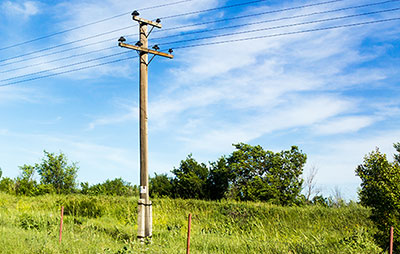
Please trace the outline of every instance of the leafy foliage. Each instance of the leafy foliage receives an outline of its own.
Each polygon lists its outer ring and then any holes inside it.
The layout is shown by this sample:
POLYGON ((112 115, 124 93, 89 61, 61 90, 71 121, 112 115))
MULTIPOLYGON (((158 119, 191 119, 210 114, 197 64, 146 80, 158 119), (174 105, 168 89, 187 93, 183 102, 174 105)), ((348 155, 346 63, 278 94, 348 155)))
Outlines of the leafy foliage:
POLYGON ((306 161, 306 155, 301 152, 296 146, 292 146, 291 150, 275 153, 271 151, 266 151, 260 146, 253 146, 241 143, 234 145, 236 149, 228 159, 228 167, 232 173, 233 179, 231 189, 231 196, 241 200, 252 200, 271 201, 278 204, 288 205, 295 202, 296 198, 300 193, 303 180, 299 177, 303 173, 303 168, 306 161))
POLYGON ((215 162, 210 162, 208 167, 203 163, 198 163, 191 154, 186 159, 181 161, 179 168, 175 168, 171 171, 175 177, 171 179, 165 175, 155 175, 155 177, 150 179, 150 192, 153 197, 161 196, 182 198, 219 200, 225 198, 229 198, 248 201, 267 201, 285 205, 292 204, 300 200, 300 193, 303 180, 300 178, 306 159, 306 155, 301 152, 296 146, 292 146, 291 150, 275 153, 271 151, 266 151, 260 146, 253 146, 241 143, 234 145, 236 149, 231 155, 221 157, 215 162))
POLYGON ((58 154, 51 153, 44 151, 45 156, 42 160, 42 164, 36 164, 35 167, 38 173, 41 177, 41 183, 46 184, 51 184, 55 189, 59 193, 65 193, 63 194, 74 192, 76 185, 77 169, 78 171, 77 163, 74 162, 70 165, 68 165, 67 157, 61 152, 57 155, 58 154))
POLYGON ((207 181, 208 197, 212 200, 218 200, 226 197, 227 192, 232 181, 233 177, 232 173, 228 165, 227 159, 225 157, 221 157, 217 162, 212 162, 210 166, 210 172, 207 181))
POLYGON ((10 194, 15 194, 15 181, 12 179, 8 177, 3 177, 0 182, 0 191, 10 194))
MULTIPOLYGON (((375 223, 380 231, 375 237, 383 248, 388 247, 388 235, 389 229, 392 225, 395 230, 395 235, 400 235, 400 149, 400 143, 393 145, 399 154, 395 154, 395 161, 392 163, 388 161, 386 155, 381 153, 378 149, 365 156, 363 164, 359 165, 356 170, 356 174, 361 178, 361 189, 359 192, 359 197, 362 204, 372 208, 372 213, 371 218, 375 223)), ((395 238, 394 247, 395 245, 395 252, 400 251, 400 240, 395 238)))
POLYGON ((171 182, 173 183, 174 191, 176 197, 185 198, 190 198, 201 199, 206 197, 206 183, 208 175, 208 170, 207 166, 203 163, 198 163, 190 154, 186 159, 181 161, 180 167, 172 170, 172 172, 175 176, 175 179, 171 182))
POLYGON ((32 196, 36 194, 37 190, 37 184, 33 177, 35 171, 35 167, 28 165, 24 165, 19 167, 21 171, 21 176, 17 177, 15 185, 15 190, 17 195, 23 195, 32 196))
POLYGON ((137 190, 136 186, 131 186, 130 183, 126 182, 121 178, 117 178, 113 180, 107 180, 103 183, 90 186, 90 188, 88 182, 81 183, 81 189, 82 187, 81 194, 98 195, 122 196, 131 196, 135 194, 137 194, 137 190))
POLYGON ((149 182, 149 187, 150 193, 149 193, 152 198, 155 197, 171 197, 173 194, 173 188, 172 179, 165 174, 161 174, 159 175, 155 173, 155 177, 150 177, 149 182))

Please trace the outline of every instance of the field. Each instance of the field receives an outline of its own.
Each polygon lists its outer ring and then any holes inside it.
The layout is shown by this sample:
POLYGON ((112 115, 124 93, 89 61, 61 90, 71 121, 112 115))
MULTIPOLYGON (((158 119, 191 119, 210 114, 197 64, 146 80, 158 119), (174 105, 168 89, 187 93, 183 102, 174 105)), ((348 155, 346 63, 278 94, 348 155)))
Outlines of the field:
POLYGON ((55 195, 32 197, 18 197, 0 193, 0 253, 170 253, 186 253, 187 215, 193 213, 192 226, 191 253, 336 253, 378 253, 382 251, 373 243, 372 236, 376 229, 368 218, 370 212, 367 208, 354 204, 339 208, 330 208, 318 206, 294 207, 283 207, 262 203, 247 203, 231 201, 216 202, 193 200, 153 199, 153 238, 151 244, 141 244, 136 241, 137 199, 128 197, 70 195, 66 196, 55 195), (61 204, 65 207, 64 226, 62 244, 58 242, 61 204))

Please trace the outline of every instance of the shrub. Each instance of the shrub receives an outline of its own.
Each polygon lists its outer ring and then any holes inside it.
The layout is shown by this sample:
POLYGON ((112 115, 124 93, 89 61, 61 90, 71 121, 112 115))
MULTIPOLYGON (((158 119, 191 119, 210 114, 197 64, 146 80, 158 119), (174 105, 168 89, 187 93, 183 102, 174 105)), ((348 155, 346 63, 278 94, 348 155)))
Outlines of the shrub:
POLYGON ((0 191, 10 194, 15 194, 15 181, 13 179, 6 177, 5 177, 1 179, 0 184, 0 191))
MULTIPOLYGON (((378 242, 383 248, 387 248, 388 242, 389 229, 392 225, 395 231, 395 235, 400 235, 400 155, 395 156, 395 161, 392 163, 387 160, 386 155, 382 153, 377 149, 366 156, 365 156, 363 164, 359 165, 356 170, 357 175, 362 179, 361 188, 359 195, 361 203, 372 208, 372 213, 371 218, 376 224, 379 231, 375 237, 378 242)), ((395 252, 400 252, 400 241, 399 237, 394 239, 395 252)), ((400 153, 400 144, 395 144, 396 151, 400 153)))

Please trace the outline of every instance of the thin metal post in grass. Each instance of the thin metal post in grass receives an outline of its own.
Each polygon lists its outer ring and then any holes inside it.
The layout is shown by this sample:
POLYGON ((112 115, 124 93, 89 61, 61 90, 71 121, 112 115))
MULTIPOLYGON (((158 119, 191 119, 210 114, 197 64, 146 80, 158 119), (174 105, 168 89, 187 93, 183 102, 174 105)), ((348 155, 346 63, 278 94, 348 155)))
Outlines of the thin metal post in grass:
POLYGON ((393 254, 393 227, 390 227, 390 239, 389 250, 389 254, 393 254))
POLYGON ((191 226, 191 220, 192 216, 193 215, 189 214, 188 219, 188 228, 187 243, 187 252, 185 253, 189 254, 190 252, 190 242, 191 226))
POLYGON ((59 238, 59 243, 61 243, 62 239, 62 234, 63 222, 63 218, 64 208, 65 207, 61 206, 61 216, 60 223, 59 238))

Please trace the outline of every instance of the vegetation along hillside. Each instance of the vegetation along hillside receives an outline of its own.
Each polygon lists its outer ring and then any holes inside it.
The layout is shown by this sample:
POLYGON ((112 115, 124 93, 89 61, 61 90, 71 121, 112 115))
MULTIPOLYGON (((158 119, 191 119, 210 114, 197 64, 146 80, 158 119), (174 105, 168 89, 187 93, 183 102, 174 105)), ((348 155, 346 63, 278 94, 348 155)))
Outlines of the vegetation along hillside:
POLYGON ((304 181, 302 175, 307 156, 294 145, 290 150, 278 152, 267 151, 260 147, 241 143, 235 145, 235 152, 208 164, 199 163, 190 155, 171 171, 173 176, 162 174, 150 178, 150 187, 153 204, 153 237, 144 243, 137 241, 138 188, 119 178, 92 185, 86 182, 80 183, 80 189, 76 180, 78 168, 76 163, 69 163, 65 155, 45 152, 42 161, 34 165, 23 165, 19 176, 13 179, 3 176, 0 168, 0 253, 185 253, 188 215, 192 213, 191 253, 386 253, 389 245, 388 229, 394 226, 394 252, 398 252, 400 244, 399 240, 400 186, 400 143, 393 144, 396 151, 393 162, 388 161, 387 156, 377 149, 364 157, 363 163, 356 167, 355 172, 361 179, 360 202, 346 202, 339 198, 327 198, 313 193, 309 187, 306 196, 300 191, 313 183, 308 180, 304 181), (60 208, 64 206, 64 225, 61 243, 59 242, 60 208), (39 182, 34 178, 35 172, 41 177, 39 182))
POLYGON ((152 244, 141 244, 136 241, 137 199, 132 197, 71 195, 46 195, 30 197, 0 194, 0 253, 185 253, 187 229, 187 217, 189 213, 193 214, 192 224, 191 253, 378 253, 382 250, 373 242, 372 235, 376 230, 373 224, 368 218, 370 210, 354 203, 341 207, 326 207, 318 205, 301 207, 284 207, 271 204, 252 202, 187 200, 177 199, 155 199, 153 209, 154 232, 152 244), (62 244, 58 242, 61 204, 65 207, 64 226, 62 244))

